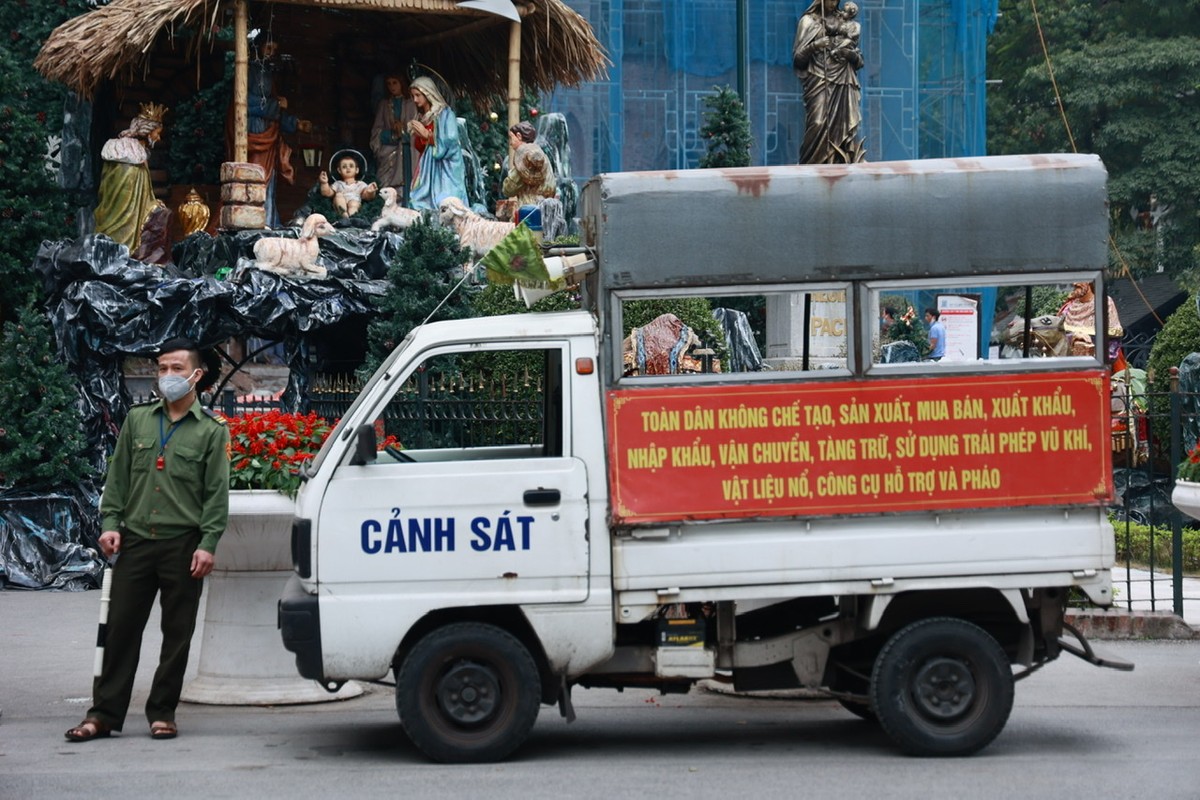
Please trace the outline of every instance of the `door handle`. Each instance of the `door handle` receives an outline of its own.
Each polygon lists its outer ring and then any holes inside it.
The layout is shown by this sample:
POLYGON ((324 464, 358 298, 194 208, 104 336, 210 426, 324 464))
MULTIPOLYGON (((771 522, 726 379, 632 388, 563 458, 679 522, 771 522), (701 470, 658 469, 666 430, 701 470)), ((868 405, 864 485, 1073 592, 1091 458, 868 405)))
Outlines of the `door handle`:
POLYGON ((556 489, 552 489, 538 488, 539 489, 526 490, 523 496, 525 504, 530 506, 555 505, 559 503, 561 499, 560 491, 556 489))

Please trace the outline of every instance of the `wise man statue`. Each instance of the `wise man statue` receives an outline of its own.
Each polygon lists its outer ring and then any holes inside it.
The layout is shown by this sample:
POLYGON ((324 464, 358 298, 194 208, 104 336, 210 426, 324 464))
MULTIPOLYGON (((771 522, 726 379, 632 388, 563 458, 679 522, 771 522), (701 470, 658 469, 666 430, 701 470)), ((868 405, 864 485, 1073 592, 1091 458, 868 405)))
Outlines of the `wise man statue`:
POLYGON ((858 163, 866 160, 864 144, 860 136, 862 118, 860 105, 861 91, 857 73, 864 63, 859 44, 861 27, 857 21, 858 6, 851 1, 839 10, 839 0, 814 0, 799 20, 793 47, 793 66, 802 82, 805 111, 805 131, 799 159, 800 164, 858 163))
POLYGON ((98 203, 95 213, 95 231, 129 247, 131 253, 136 253, 142 240, 143 228, 153 212, 164 204, 155 198, 148 166, 149 151, 161 136, 163 118, 168 109, 162 105, 150 103, 140 105, 140 110, 127 129, 105 143, 101 150, 102 167, 98 203))

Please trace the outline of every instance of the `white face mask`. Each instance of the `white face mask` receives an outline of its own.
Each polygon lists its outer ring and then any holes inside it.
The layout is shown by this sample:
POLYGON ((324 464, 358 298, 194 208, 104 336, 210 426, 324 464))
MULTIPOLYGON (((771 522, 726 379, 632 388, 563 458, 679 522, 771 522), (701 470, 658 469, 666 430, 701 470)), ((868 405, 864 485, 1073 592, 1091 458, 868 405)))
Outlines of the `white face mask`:
POLYGON ((193 388, 189 379, 201 370, 196 369, 187 377, 175 375, 165 375, 160 377, 158 381, 158 388, 161 395, 169 402, 174 402, 186 396, 193 388))

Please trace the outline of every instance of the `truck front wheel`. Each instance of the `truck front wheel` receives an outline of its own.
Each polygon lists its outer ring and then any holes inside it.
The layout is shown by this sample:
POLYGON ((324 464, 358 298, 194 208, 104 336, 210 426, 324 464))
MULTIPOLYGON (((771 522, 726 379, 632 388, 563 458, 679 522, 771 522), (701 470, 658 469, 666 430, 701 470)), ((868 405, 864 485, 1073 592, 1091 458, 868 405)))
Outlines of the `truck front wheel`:
POLYGON ((536 664, 522 642, 496 626, 476 623, 455 623, 433 631, 414 645, 397 672, 396 705, 404 729, 416 747, 433 760, 450 763, 499 761, 509 755, 525 741, 535 722, 540 703, 540 683, 536 664))
POLYGON ((1011 711, 1014 695, 1012 670, 1006 655, 996 640, 980 627, 958 618, 932 618, 912 623, 896 633, 881 650, 872 672, 871 691, 872 707, 886 733, 907 753, 922 756, 964 756, 980 750, 993 740, 1003 728, 1011 711))

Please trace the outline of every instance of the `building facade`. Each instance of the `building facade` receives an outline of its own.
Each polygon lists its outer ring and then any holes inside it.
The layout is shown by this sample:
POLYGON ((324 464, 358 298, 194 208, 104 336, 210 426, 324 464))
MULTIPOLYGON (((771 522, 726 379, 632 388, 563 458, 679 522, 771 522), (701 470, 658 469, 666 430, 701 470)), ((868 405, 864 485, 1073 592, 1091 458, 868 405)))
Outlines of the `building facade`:
MULTIPOLYGON (((739 90, 739 65, 754 142, 751 163, 773 165, 797 162, 804 126, 802 87, 791 66, 791 49, 797 22, 809 3, 792 0, 570 0, 569 5, 589 20, 613 63, 605 80, 555 92, 547 106, 567 116, 577 180, 605 171, 691 168, 706 151, 698 130, 703 126, 704 98, 724 84, 739 90), (746 31, 740 48, 738 30, 746 31)), ((866 63, 860 74, 867 153, 869 161, 984 155, 986 38, 997 16, 997 0, 860 0, 861 45, 866 63)))

